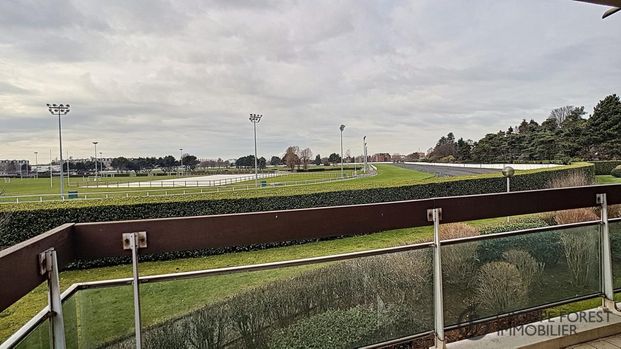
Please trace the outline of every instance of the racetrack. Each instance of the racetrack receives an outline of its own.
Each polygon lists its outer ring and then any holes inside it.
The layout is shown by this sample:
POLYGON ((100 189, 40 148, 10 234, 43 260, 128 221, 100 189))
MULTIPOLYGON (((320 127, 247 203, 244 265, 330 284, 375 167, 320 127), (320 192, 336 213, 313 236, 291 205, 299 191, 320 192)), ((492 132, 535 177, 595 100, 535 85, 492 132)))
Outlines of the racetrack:
POLYGON ((440 177, 449 176, 463 176, 483 174, 492 173, 500 173, 500 170, 494 169, 481 168, 461 167, 450 166, 434 165, 428 165, 405 163, 399 163, 394 165, 396 166, 413 170, 435 174, 435 175, 440 177))

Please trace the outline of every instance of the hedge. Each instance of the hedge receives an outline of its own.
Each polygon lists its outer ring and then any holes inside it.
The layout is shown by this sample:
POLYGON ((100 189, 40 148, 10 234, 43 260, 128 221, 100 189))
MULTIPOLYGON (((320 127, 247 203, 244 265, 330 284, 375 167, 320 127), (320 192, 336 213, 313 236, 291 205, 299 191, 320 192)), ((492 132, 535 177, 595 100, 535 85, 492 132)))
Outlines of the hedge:
MULTIPOLYGON (((88 206, 83 206, 79 203, 74 207, 57 204, 45 204, 39 206, 24 204, 23 209, 0 213, 0 220, 5 220, 4 224, 0 224, 0 246, 11 246, 53 228, 68 222, 90 222, 192 216, 277 210, 359 204, 429 198, 502 192, 506 191, 506 180, 500 175, 493 174, 463 179, 458 179, 395 187, 323 192, 299 195, 282 196, 251 197, 231 199, 206 199, 198 196, 193 200, 182 198, 177 201, 132 203, 132 200, 122 201, 94 201, 88 206)), ((512 191, 533 190, 547 188, 551 179, 579 170, 591 178, 594 174, 593 165, 583 163, 561 168, 519 172, 511 181, 512 191)))
POLYGON ((621 160, 610 160, 606 161, 593 161, 595 171, 595 175, 610 175, 614 168, 621 165, 621 160))
POLYGON ((616 167, 611 171, 611 175, 618 178, 621 178, 621 165, 620 165, 616 167))

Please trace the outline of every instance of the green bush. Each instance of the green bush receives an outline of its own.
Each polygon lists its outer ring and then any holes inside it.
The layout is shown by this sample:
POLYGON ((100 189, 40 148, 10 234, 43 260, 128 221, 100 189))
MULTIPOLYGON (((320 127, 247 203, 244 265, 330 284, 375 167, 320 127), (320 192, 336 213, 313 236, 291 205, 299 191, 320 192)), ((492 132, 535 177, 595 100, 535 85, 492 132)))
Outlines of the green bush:
POLYGON ((303 349, 344 348, 351 348, 370 343, 365 338, 373 338, 373 334, 377 331, 379 320, 376 311, 359 307, 355 307, 344 311, 329 311, 303 320, 283 330, 277 331, 274 335, 270 344, 269 348, 296 349, 303 349))
MULTIPOLYGON (((518 249, 528 251, 536 260, 549 266, 556 265, 563 255, 563 250, 560 244, 560 237, 558 233, 554 232, 539 232, 541 233, 514 236, 510 237, 493 239, 481 241, 478 246, 478 257, 481 263, 491 262, 497 260, 501 260, 504 252, 513 249, 518 249)), ((543 227, 550 225, 544 220, 539 218, 516 221, 500 226, 485 227, 481 229, 481 235, 543 227)))
MULTIPOLYGON (((444 181, 403 186, 322 192, 298 195, 255 197, 251 196, 267 195, 265 191, 249 192, 238 195, 247 197, 233 199, 219 198, 206 199, 200 195, 168 198, 131 198, 121 201, 107 200, 84 202, 59 202, 24 204, 12 207, 0 206, 0 210, 14 209, 0 228, 0 247, 13 245, 53 228, 68 222, 90 222, 192 216, 318 207, 362 204, 450 196, 505 192, 506 180, 499 174, 463 179, 448 179, 444 181)), ((511 186, 513 191, 544 189, 553 178, 576 171, 585 172, 589 177, 593 177, 593 166, 589 164, 580 164, 566 167, 520 172, 513 178, 511 186)))
POLYGON ((621 165, 621 160, 610 160, 608 161, 594 161, 592 162, 594 166, 595 174, 596 175, 610 175, 613 170, 617 167, 621 165))
POLYGON ((620 178, 621 178, 621 165, 617 166, 612 170, 610 174, 615 177, 620 178))

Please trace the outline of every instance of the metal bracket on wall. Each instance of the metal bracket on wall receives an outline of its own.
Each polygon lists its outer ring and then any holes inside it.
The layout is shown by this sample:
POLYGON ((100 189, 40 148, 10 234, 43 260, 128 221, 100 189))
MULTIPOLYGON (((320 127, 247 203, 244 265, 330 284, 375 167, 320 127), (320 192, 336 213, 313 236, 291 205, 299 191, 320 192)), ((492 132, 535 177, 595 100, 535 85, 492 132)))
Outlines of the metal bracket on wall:
MULTIPOLYGON (((432 222, 434 222, 433 213, 434 209, 428 209, 427 212, 427 221, 432 222)), ((442 208, 438 208, 437 211, 438 209, 439 220, 442 220, 442 208)))
POLYGON ((138 249, 147 248, 147 234, 146 230, 141 232, 127 233, 123 233, 122 236, 123 249, 126 250, 130 250, 132 249, 131 244, 131 240, 135 237, 133 236, 137 235, 137 245, 138 249))

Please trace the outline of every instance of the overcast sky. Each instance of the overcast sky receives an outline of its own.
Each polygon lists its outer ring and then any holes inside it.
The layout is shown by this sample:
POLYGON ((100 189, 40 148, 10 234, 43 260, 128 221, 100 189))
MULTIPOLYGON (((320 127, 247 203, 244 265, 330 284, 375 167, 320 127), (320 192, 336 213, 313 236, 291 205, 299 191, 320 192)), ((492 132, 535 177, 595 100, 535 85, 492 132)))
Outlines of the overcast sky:
POLYGON ((233 158, 253 152, 252 127, 247 114, 260 113, 265 116, 258 126, 259 156, 281 155, 289 144, 308 148, 325 156, 339 150, 339 124, 345 124, 344 147, 359 155, 363 136, 368 136, 369 152, 409 152, 428 149, 442 135, 452 130, 459 137, 475 139, 519 123, 522 118, 543 120, 552 108, 564 105, 584 105, 590 113, 596 102, 611 93, 621 93, 621 13, 601 21, 605 7, 566 0, 520 0, 310 1, 160 1, 152 0, 84 1, 1 0, 0 11, 0 158, 34 158, 33 152, 38 151, 40 162, 58 154, 57 121, 46 111, 45 103, 70 103, 73 109, 63 120, 63 144, 73 158, 93 155, 92 141, 99 141, 98 149, 106 156, 178 155, 180 149, 203 158, 233 158))

